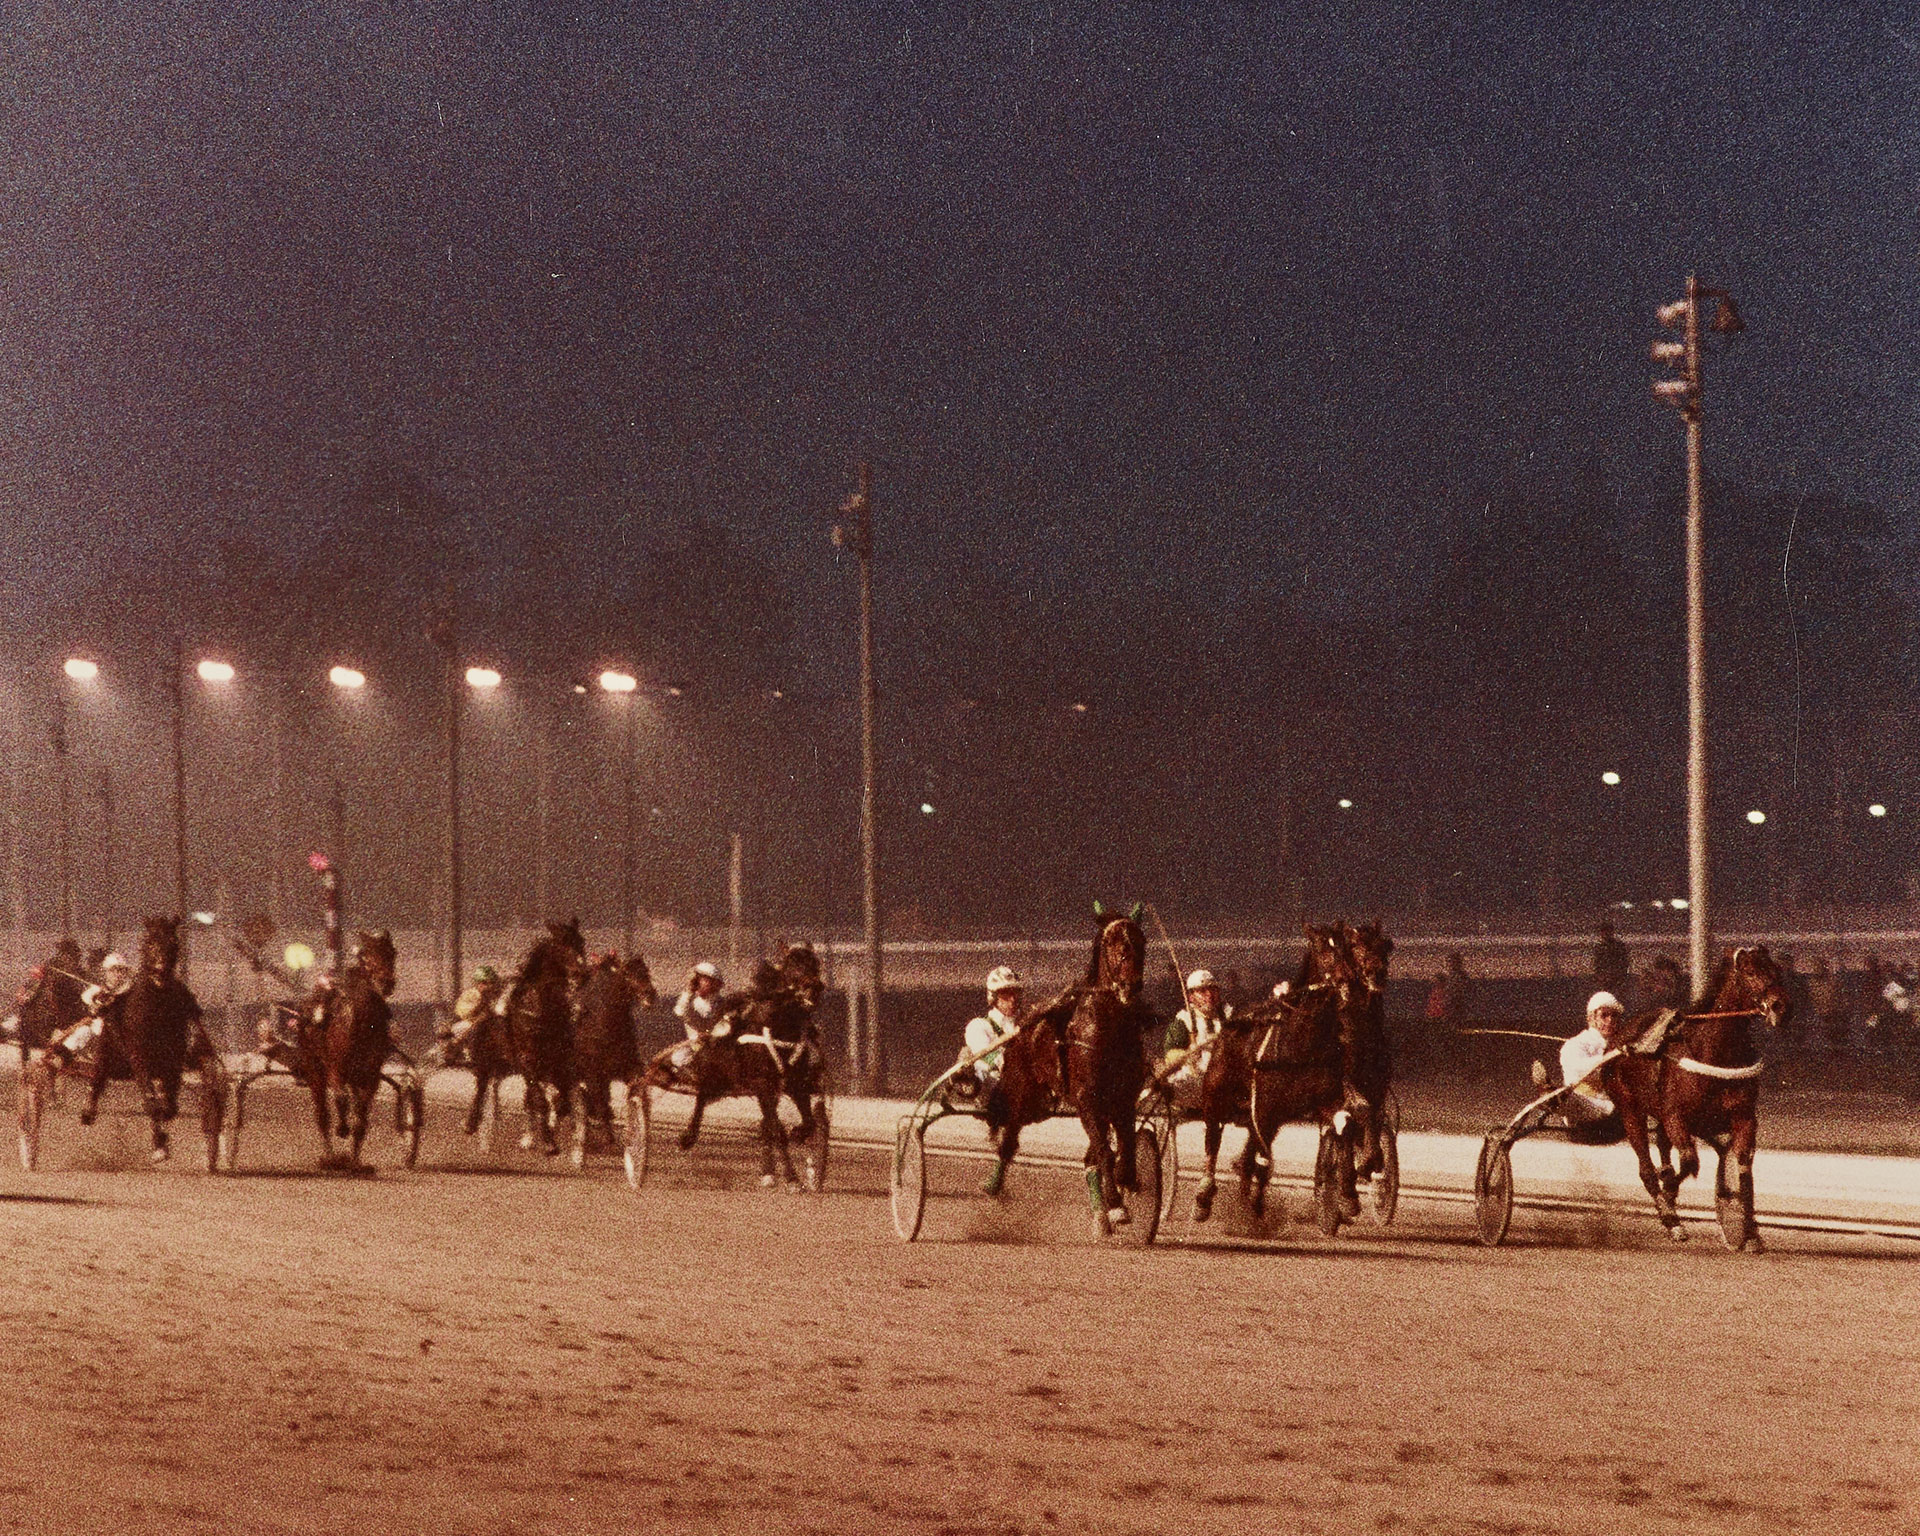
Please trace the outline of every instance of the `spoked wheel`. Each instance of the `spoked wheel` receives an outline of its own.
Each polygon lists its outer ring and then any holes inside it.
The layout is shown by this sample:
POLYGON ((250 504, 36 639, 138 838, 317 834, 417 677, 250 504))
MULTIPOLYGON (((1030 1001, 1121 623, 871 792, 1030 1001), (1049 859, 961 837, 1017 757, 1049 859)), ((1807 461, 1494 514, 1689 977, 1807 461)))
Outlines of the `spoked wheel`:
POLYGON ((32 1171, 37 1168, 41 1143, 41 1136, 50 1090, 44 1059, 23 1069, 18 1084, 19 1140, 19 1156, 23 1170, 32 1171))
POLYGON ((422 1140, 425 1114, 424 1109, 424 1086, 417 1081, 409 1080, 399 1086, 397 1093, 395 1130, 401 1146, 402 1166, 410 1170, 416 1166, 422 1140))
POLYGON ((1314 1171, 1313 1210, 1315 1224, 1322 1234, 1330 1237, 1337 1235, 1345 1219, 1340 1206, 1340 1137, 1329 1128, 1323 1128, 1320 1135, 1314 1171))
POLYGON ((624 1113, 625 1125, 624 1167, 629 1185, 637 1192, 644 1184, 648 1171, 651 1131, 651 1089, 645 1083, 629 1084, 624 1113))
POLYGON ((815 1130, 805 1151, 806 1185, 810 1192, 818 1193, 824 1190, 829 1157, 832 1112, 831 1101, 822 1094, 814 1099, 812 1108, 815 1130))
POLYGON ((1378 1133, 1381 1163, 1380 1173, 1370 1181, 1370 1197, 1367 1208, 1372 1221, 1382 1228, 1390 1226, 1395 1216, 1400 1185, 1400 1172, 1397 1142, 1397 1113, 1390 1112, 1383 1117, 1378 1133))
POLYGON ((925 1147, 921 1130, 912 1117, 903 1117, 897 1127, 890 1182, 890 1201, 893 1224, 898 1235, 905 1241, 914 1241, 920 1232, 924 1216, 926 1197, 925 1147))
POLYGON ((1474 1188, 1476 1222, 1479 1239, 1486 1246, 1498 1246, 1507 1234, 1512 1216, 1514 1193, 1509 1146, 1503 1133, 1493 1133, 1484 1139, 1476 1168, 1474 1188))
POLYGON ((1139 1213, 1132 1222, 1114 1229, 1113 1235, 1124 1244, 1131 1246, 1150 1246, 1156 1238, 1163 1208, 1162 1155, 1157 1126, 1146 1124, 1137 1129, 1135 1141, 1134 1176, 1139 1213))

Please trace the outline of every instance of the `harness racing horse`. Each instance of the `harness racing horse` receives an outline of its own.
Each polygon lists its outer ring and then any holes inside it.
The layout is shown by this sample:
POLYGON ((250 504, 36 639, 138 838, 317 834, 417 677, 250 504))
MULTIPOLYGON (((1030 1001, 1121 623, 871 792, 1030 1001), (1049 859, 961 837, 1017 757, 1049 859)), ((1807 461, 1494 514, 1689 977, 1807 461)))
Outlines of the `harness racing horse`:
POLYGON ((171 1156, 167 1126, 176 1116, 180 1083, 189 1061, 201 1071, 202 1128, 208 1140, 210 1169, 214 1163, 225 1106, 225 1069, 205 1030, 199 1001, 177 975, 179 956, 178 920, 170 917, 145 918, 136 973, 130 988, 106 1006, 91 1075, 88 1101, 80 1116, 83 1126, 94 1123, 102 1095, 109 1080, 131 1080, 139 1086, 151 1125, 151 1160, 158 1164, 171 1156))
POLYGON ((807 1184, 817 1190, 824 1178, 828 1126, 816 1111, 826 1092, 826 1063, 812 1016, 824 988, 818 957, 809 944, 788 945, 777 965, 762 961, 747 992, 721 1000, 714 1026, 684 1067, 675 1067, 672 1050, 655 1056, 644 1074, 645 1087, 693 1087, 694 1103, 690 1121, 678 1140, 683 1151, 696 1145, 706 1106, 715 1099, 739 1095, 755 1098, 761 1111, 761 1186, 773 1187, 777 1169, 790 1189, 802 1187, 791 1156, 790 1140, 806 1143, 807 1184), (791 1138, 777 1112, 782 1096, 794 1103, 800 1117, 791 1138))
POLYGON ((1339 926, 1302 925, 1308 946, 1287 996, 1260 1003, 1226 1023, 1202 1081, 1200 1113, 1205 1125, 1205 1173, 1195 1196, 1194 1220, 1208 1220, 1217 1190, 1217 1161, 1225 1125, 1232 1123, 1248 1129, 1247 1148, 1237 1165, 1242 1199, 1256 1216, 1263 1214, 1272 1167, 1271 1146, 1281 1124, 1298 1119, 1329 1119, 1343 1104, 1341 1032, 1341 1010, 1351 1007, 1358 972, 1339 926))
POLYGON ((1717 1152, 1716 1204, 1722 1214, 1722 1232, 1730 1247, 1758 1252, 1763 1245, 1754 1216, 1752 1166, 1756 1144, 1759 1080, 1763 1065, 1754 1046, 1750 1025, 1761 1017, 1778 1029, 1792 1017, 1783 971, 1763 944, 1727 950, 1702 998, 1669 1026, 1657 1054, 1642 1054, 1631 1048, 1602 1068, 1601 1084, 1621 1110, 1624 1130, 1638 1160, 1640 1176, 1669 1235, 1678 1242, 1687 1239, 1675 1206, 1680 1183, 1700 1172, 1696 1138, 1709 1142, 1717 1152), (1679 1152, 1678 1170, 1656 1169, 1649 1150, 1649 1120, 1662 1141, 1679 1152), (1738 1242, 1728 1229, 1737 1221, 1738 1242))
POLYGON ((316 1122, 329 1163, 334 1159, 333 1137, 349 1141, 348 1162, 358 1166, 371 1110, 392 1045, 390 998, 397 980, 397 950, 389 930, 357 933, 354 960, 340 975, 323 980, 298 1016, 294 1074, 312 1092, 316 1122))
POLYGON ((1391 1048, 1386 1028, 1386 988, 1393 943, 1377 920, 1362 925, 1340 924, 1341 937, 1356 974, 1340 1015, 1343 1073, 1365 1102, 1364 1107, 1354 1105, 1353 1126, 1360 1139, 1356 1173, 1368 1176, 1384 1166, 1379 1131, 1392 1084, 1391 1048))
POLYGON ((1086 975, 1030 1017, 1004 1048, 1000 1080, 988 1096, 986 1112, 998 1159, 985 1188, 997 1195, 1017 1150, 1021 1129, 1071 1107, 1089 1137, 1085 1165, 1090 1204, 1100 1236, 1131 1220, 1124 1196, 1138 1189, 1135 1168, 1138 1102, 1148 1072, 1143 1035, 1156 1021, 1142 994, 1146 942, 1136 913, 1110 918, 1096 905, 1098 927, 1086 975))
POLYGON ((25 1064, 31 1051, 40 1050, 88 1016, 83 996, 84 984, 77 972, 79 961, 77 954, 64 946, 33 972, 16 1008, 17 1032, 15 1039, 25 1064))
POLYGON ((528 1126, 521 1139, 522 1149, 531 1149, 537 1135, 547 1156, 559 1155, 556 1121, 569 1113, 573 1073, 570 1057, 572 1015, 575 992, 586 963, 586 948, 577 917, 564 923, 548 921, 546 935, 534 945, 514 977, 495 1017, 476 1030, 470 1043, 470 1059, 475 1078, 475 1094, 465 1126, 469 1136, 478 1130, 491 1088, 500 1079, 518 1073, 523 1081, 528 1126))
POLYGON ((612 1139, 610 1088, 613 1081, 621 1081, 632 1092, 643 1065, 634 1031, 633 1008, 651 1008, 658 998, 646 961, 636 953, 623 961, 617 954, 602 955, 588 973, 574 1007, 571 1049, 575 1122, 572 1161, 576 1169, 584 1165, 590 1123, 612 1139))

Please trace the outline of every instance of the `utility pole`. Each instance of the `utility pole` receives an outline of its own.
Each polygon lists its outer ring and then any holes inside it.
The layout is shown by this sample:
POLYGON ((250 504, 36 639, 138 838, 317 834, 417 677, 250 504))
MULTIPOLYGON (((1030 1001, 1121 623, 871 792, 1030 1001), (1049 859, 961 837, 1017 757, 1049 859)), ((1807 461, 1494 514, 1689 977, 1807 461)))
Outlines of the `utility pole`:
POLYGON ((102 894, 101 901, 103 944, 110 951, 114 946, 114 931, 116 896, 116 847, 115 806, 110 769, 102 767, 99 771, 97 788, 102 810, 102 894))
POLYGON ((176 634, 170 683, 173 774, 173 811, 175 842, 175 918, 184 919, 189 909, 188 904, 185 754, 185 691, 184 680, 185 660, 184 637, 176 634))
POLYGON ((622 738, 624 827, 622 869, 622 912, 623 956, 631 957, 634 952, 635 917, 636 811, 636 773, 638 710, 637 694, 630 692, 621 697, 624 719, 622 738))
POLYGON ((863 872, 863 898, 867 959, 867 1048, 864 1062, 868 1091, 877 1091, 884 1077, 881 1042, 882 954, 878 877, 875 706, 872 573, 873 541, 870 464, 861 462, 857 490, 839 509, 847 521, 834 529, 836 545, 851 545, 859 561, 862 785, 861 820, 863 872))
POLYGON ((62 939, 72 935, 72 805, 71 772, 66 700, 64 692, 59 696, 54 732, 54 748, 57 760, 57 779, 59 826, 59 927, 62 939))
POLYGON ((463 678, 459 664, 456 599, 449 579, 445 611, 430 625, 429 636, 443 651, 445 658, 445 728, 447 759, 445 853, 448 896, 449 998, 458 998, 464 977, 463 942, 462 852, 460 806, 461 723, 463 678))
POLYGON ((1716 333, 1729 336, 1744 328, 1729 294, 1702 286, 1692 273, 1686 280, 1685 299, 1659 307, 1657 318, 1665 328, 1681 331, 1681 341, 1655 341, 1650 349, 1653 361, 1681 367, 1680 377, 1655 380, 1654 396, 1678 409, 1685 425, 1687 450, 1686 584, 1688 680, 1688 835, 1690 963, 1693 988, 1704 986, 1710 974, 1711 927, 1709 904, 1709 874, 1705 626, 1702 342, 1699 309, 1702 298, 1718 298, 1719 304, 1711 328, 1716 333))

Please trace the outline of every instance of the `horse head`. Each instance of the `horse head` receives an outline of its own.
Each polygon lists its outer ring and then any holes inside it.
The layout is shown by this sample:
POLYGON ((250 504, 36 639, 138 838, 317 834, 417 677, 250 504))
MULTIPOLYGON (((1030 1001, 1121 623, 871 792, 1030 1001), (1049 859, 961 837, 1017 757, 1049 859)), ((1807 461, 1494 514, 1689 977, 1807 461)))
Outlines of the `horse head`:
POLYGON ((1108 918, 1101 926, 1096 945, 1093 984, 1114 987, 1126 1001, 1137 995, 1142 983, 1146 945, 1144 933, 1136 917, 1130 916, 1108 918))
POLYGON ((1392 940, 1386 935, 1378 919, 1362 925, 1342 924, 1343 939, 1361 985, 1371 994, 1383 993, 1387 982, 1390 958, 1393 948, 1392 940))
POLYGON ((177 969, 179 954, 178 918, 150 916, 144 919, 139 951, 139 973, 152 984, 162 985, 171 980, 177 969))
POLYGON ((818 956, 810 944, 802 942, 790 945, 784 951, 778 966, 783 986, 795 994, 810 1008, 816 1007, 825 988, 818 956))
POLYGON ((382 998, 390 998, 397 984, 397 948, 389 930, 357 931, 354 949, 355 961, 382 998))
POLYGON ((658 1000, 658 994, 648 965, 643 956, 636 952, 625 957, 622 968, 627 981, 633 990, 639 1006, 651 1009, 658 1000))
POLYGON ((1730 1010, 1751 1009, 1765 1019, 1770 1027, 1781 1028, 1791 1018, 1792 1004, 1784 971, 1765 945, 1740 946, 1730 951, 1723 965, 1724 976, 1714 1007, 1730 1010))
POLYGON ((1360 978, 1360 971, 1347 944, 1343 927, 1337 924, 1319 925, 1303 922, 1302 931, 1307 943, 1304 971, 1304 980, 1308 986, 1322 986, 1338 991, 1343 999, 1360 978))

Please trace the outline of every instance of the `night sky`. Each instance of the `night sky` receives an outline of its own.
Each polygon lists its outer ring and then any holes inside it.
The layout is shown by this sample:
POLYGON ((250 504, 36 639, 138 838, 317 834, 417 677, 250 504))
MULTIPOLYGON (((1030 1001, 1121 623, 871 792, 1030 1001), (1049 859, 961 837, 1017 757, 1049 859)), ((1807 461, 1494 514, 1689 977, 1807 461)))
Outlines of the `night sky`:
MULTIPOLYGON (((7 6, 0 116, 0 473, 14 578, 3 588, 26 901, 47 910, 47 724, 65 651, 89 646, 128 689, 76 728, 76 753, 121 775, 129 807, 158 796, 166 634, 305 678, 351 646, 395 677, 388 744, 336 736, 291 755, 279 849, 261 846, 262 713, 196 720, 196 888, 224 879, 249 903, 323 826, 328 777, 352 779, 363 890, 401 922, 430 911, 435 737, 421 609, 454 581, 471 650, 546 690, 475 753, 476 917, 525 914, 531 742, 564 741, 552 900, 602 911, 617 772, 596 702, 567 704, 570 680, 619 659, 647 678, 648 910, 711 914, 725 830, 750 825, 763 911, 810 922, 852 915, 852 571, 826 534, 860 457, 877 471, 893 904, 934 925, 1035 924, 1094 895, 1150 895, 1198 922, 1335 903, 1460 911, 1537 904, 1543 866, 1569 905, 1656 891, 1681 865, 1678 612, 1680 430, 1648 394, 1653 313, 1693 271, 1736 292, 1749 330, 1709 361, 1707 447, 1723 510, 1712 531, 1726 624, 1727 819, 1763 799, 1791 842, 1724 852, 1736 897, 1900 895, 1916 844, 1901 823, 1912 703, 1920 28, 1904 11, 1609 7, 669 7, 584 2, 463 9, 7 6), (1514 694, 1472 699, 1478 645, 1561 690, 1524 719, 1514 694), (1600 757, 1635 752, 1658 791, 1593 820, 1600 757), (1835 784, 1896 803, 1881 843, 1829 826, 1835 784), (1584 692, 1582 660, 1618 641, 1623 698, 1584 692), (1795 537, 1847 585, 1796 589, 1795 537), (1487 609, 1491 588, 1545 615, 1530 636, 1487 609), (1325 814, 1338 791, 1373 817, 1359 833, 1325 814)), ((164 802, 127 815, 125 900, 165 895, 164 802)), ((303 742, 333 703, 288 681, 271 706, 303 742)))

